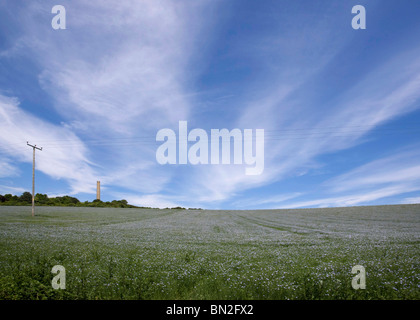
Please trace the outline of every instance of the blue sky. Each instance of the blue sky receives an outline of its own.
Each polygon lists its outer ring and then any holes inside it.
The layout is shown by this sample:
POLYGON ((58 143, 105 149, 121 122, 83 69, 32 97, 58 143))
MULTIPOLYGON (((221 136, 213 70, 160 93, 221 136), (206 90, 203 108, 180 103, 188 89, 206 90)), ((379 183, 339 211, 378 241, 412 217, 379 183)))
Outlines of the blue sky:
POLYGON ((420 2, 408 0, 290 1, 197 0, 181 1, 25 1, 0 1, 0 194, 19 194, 32 188, 32 149, 26 145, 26 141, 44 148, 36 154, 36 191, 51 196, 72 195, 83 201, 96 198, 96 180, 102 181, 102 200, 126 199, 132 204, 157 207, 183 206, 216 209, 249 209, 323 207, 411 203, 420 203, 420 2), (156 160, 156 151, 161 143, 156 141, 156 134, 160 129, 169 128, 177 132, 179 121, 188 121, 188 129, 264 129, 264 172, 260 175, 245 175, 245 165, 161 165, 156 160), (66 30, 53 30, 51 8, 58 3, 66 8, 66 30), (351 26, 353 5, 364 5, 367 13, 365 30, 354 30, 351 26))

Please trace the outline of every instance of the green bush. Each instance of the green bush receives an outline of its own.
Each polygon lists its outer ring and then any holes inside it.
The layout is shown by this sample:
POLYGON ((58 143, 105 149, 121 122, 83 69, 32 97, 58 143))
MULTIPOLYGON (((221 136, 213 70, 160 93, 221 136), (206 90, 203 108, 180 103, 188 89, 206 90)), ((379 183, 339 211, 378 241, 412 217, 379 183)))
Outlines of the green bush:
POLYGON ((25 203, 32 203, 32 194, 28 192, 24 192, 20 197, 20 199, 19 197, 20 202, 25 203))

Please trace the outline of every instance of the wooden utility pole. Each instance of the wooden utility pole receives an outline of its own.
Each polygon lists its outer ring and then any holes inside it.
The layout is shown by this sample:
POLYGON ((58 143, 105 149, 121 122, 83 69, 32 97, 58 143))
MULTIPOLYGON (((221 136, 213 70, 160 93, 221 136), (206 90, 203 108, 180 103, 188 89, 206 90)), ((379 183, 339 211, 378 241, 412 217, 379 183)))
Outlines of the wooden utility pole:
POLYGON ((100 181, 97 181, 97 188, 96 199, 99 200, 100 200, 100 181))
POLYGON ((35 149, 42 151, 42 147, 40 148, 35 145, 32 145, 27 142, 27 145, 33 148, 33 162, 32 179, 32 216, 34 216, 34 206, 35 188, 35 149))

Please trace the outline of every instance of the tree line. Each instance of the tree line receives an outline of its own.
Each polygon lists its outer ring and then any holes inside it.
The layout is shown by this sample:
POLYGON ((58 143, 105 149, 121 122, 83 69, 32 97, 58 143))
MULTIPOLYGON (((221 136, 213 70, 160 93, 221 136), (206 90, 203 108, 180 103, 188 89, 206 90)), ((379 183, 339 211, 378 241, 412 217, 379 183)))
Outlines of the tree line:
MULTIPOLYGON (((135 206, 128 204, 127 200, 115 200, 106 202, 96 199, 90 202, 90 201, 81 202, 79 199, 67 195, 63 196, 53 197, 48 197, 48 195, 44 194, 37 193, 34 198, 35 205, 44 206, 64 206, 87 207, 101 207, 124 208, 146 208, 142 207, 135 206)), ((14 206, 27 205, 32 205, 32 194, 29 192, 24 192, 19 196, 10 194, 0 195, 0 205, 14 206)))
MULTIPOLYGON (((139 206, 129 205, 126 199, 119 200, 115 200, 104 202, 100 200, 96 199, 92 201, 86 201, 82 202, 78 199, 67 195, 63 196, 53 197, 49 198, 47 194, 43 194, 37 193, 34 198, 35 205, 42 206, 60 206, 83 207, 99 207, 122 208, 131 208, 154 209, 150 207, 139 206)), ((26 191, 19 196, 10 194, 0 195, 0 205, 7 206, 24 206, 32 204, 32 194, 26 191)), ((180 209, 185 210, 186 208, 177 206, 179 207, 167 208, 164 209, 180 209)), ((189 208, 189 210, 203 210, 200 208, 189 208)))

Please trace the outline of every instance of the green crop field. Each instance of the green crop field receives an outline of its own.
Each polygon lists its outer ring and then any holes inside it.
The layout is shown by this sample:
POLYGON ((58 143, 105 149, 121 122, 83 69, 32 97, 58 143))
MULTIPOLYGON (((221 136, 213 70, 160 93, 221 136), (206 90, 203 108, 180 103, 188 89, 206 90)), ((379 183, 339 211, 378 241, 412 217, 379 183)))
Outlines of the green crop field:
POLYGON ((0 299, 246 299, 420 299, 420 205, 384 206, 316 209, 237 211, 88 208, 36 207, 36 216, 32 218, 30 207, 0 207, 0 299), (355 290, 352 286, 352 267, 362 265, 366 272, 366 288, 355 290), (51 271, 56 264, 65 267, 66 289, 52 289, 52 280, 55 275, 51 271))

